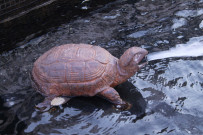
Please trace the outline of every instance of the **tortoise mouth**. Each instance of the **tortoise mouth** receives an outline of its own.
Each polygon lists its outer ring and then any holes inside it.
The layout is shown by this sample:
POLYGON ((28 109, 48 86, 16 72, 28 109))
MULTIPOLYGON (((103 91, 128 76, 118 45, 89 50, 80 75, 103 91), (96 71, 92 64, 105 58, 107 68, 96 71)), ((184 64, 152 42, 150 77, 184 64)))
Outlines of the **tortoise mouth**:
POLYGON ((148 62, 147 60, 147 56, 145 56, 140 62, 139 66, 138 64, 139 69, 145 66, 148 62))
POLYGON ((147 63, 148 61, 147 60, 147 56, 142 57, 144 58, 138 63, 142 63, 140 64, 144 63, 147 63))
POLYGON ((134 60, 137 64, 138 62, 138 67, 140 68, 146 65, 147 63, 147 55, 148 53, 144 48, 143 51, 140 52, 136 54, 135 53, 134 60))
POLYGON ((147 61, 146 55, 147 57, 148 52, 146 50, 135 54, 134 57, 134 61, 138 63, 142 63, 147 61))

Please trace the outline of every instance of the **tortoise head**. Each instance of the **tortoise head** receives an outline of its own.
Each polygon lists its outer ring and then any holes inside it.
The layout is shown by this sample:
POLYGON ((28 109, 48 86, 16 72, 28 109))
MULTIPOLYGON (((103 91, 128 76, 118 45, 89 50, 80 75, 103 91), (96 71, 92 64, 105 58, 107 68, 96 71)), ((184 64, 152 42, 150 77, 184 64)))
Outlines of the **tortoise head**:
POLYGON ((130 48, 124 52, 124 53, 120 58, 118 62, 118 63, 121 73, 123 72, 125 75, 125 73, 128 74, 129 77, 135 74, 135 72, 136 72, 146 64, 146 62, 142 63, 140 63, 145 57, 148 53, 148 51, 142 48, 136 47, 132 47, 130 48))

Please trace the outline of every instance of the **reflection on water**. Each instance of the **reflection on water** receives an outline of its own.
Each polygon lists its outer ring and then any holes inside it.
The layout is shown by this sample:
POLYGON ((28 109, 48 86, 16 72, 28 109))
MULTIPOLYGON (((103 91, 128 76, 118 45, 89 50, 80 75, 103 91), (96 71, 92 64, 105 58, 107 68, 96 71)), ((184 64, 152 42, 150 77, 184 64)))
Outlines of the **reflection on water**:
POLYGON ((146 111, 154 112, 153 115, 148 115, 142 119, 138 121, 136 128, 131 123, 121 128, 118 132, 123 131, 122 133, 126 131, 136 132, 139 134, 152 134, 152 130, 154 134, 162 133, 183 134, 202 134, 203 120, 203 109, 200 105, 202 104, 203 95, 202 82, 203 76, 203 72, 201 69, 203 66, 203 62, 195 59, 191 60, 172 60, 165 62, 161 60, 154 63, 150 63, 146 68, 141 71, 141 73, 131 78, 131 81, 135 82, 134 85, 141 89, 141 93, 147 102, 148 106, 146 111), (144 79, 141 77, 146 76, 144 79), (152 65, 155 68, 151 68, 152 65), (142 128, 145 130, 140 130, 142 128))
MULTIPOLYGON (((41 113, 34 109, 34 105, 42 101, 44 97, 37 93, 30 85, 30 73, 34 61, 47 50, 55 46, 67 43, 83 43, 96 44, 105 48, 118 58, 127 48, 137 45, 147 49, 150 53, 168 50, 178 44, 186 45, 193 40, 202 39, 202 29, 199 27, 203 19, 201 11, 203 6, 203 1, 186 0, 172 1, 165 0, 161 1, 151 0, 139 1, 127 0, 118 0, 103 7, 93 12, 86 17, 77 19, 59 27, 51 29, 45 34, 31 40, 26 40, 18 44, 24 45, 15 50, 1 54, 0 59, 0 130, 1 134, 50 134, 54 135, 63 134, 118 134, 122 135, 129 134, 172 134, 176 135, 183 134, 193 134, 198 135, 203 134, 203 109, 202 105, 203 99, 203 66, 202 57, 169 58, 150 61, 147 66, 128 80, 130 81, 116 87, 122 98, 134 105, 130 110, 121 112, 115 109, 109 102, 98 97, 79 97, 71 99, 67 104, 57 107, 49 112, 41 113), (179 20, 182 18, 186 20, 184 25, 180 23, 175 29, 172 26, 176 23, 175 19, 179 20)), ((198 49, 201 45, 201 40, 199 40, 199 44, 198 49)))

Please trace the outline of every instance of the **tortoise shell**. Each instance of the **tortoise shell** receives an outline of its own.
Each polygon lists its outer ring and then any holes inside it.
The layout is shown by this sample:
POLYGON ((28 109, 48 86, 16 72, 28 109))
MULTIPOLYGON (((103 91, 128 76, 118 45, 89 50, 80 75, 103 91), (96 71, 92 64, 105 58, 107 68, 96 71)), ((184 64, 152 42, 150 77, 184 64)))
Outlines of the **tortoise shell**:
POLYGON ((62 45, 51 49, 38 58, 36 62, 34 63, 34 67, 32 73, 34 82, 38 86, 38 90, 43 94, 48 95, 55 95, 59 96, 63 95, 64 96, 93 96, 104 89, 105 87, 110 85, 114 80, 114 73, 113 66, 117 60, 117 59, 104 49, 98 46, 95 46, 83 44, 70 44, 66 45, 62 45))

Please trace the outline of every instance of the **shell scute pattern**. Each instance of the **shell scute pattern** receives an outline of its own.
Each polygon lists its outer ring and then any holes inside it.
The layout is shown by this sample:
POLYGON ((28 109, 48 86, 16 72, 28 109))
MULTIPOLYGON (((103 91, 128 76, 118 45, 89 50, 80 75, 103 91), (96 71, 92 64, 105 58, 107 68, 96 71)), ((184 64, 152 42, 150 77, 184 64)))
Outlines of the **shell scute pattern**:
POLYGON ((97 46, 96 46, 91 47, 95 50, 96 50, 95 60, 96 60, 104 64, 107 64, 109 62, 109 58, 111 54, 109 52, 102 48, 97 46))
POLYGON ((48 51, 43 55, 40 57, 42 58, 37 60, 40 64, 47 65, 54 63, 57 61, 58 55, 61 53, 59 51, 61 50, 57 49, 57 47, 55 47, 53 48, 48 51))
POLYGON ((96 51, 91 48, 79 48, 77 55, 77 56, 80 60, 81 57, 83 60, 90 60, 95 58, 95 55, 96 51), (86 53, 87 52, 89 53, 86 53))
POLYGON ((80 62, 81 61, 78 61, 74 62, 66 63, 66 73, 65 71, 66 78, 66 82, 69 83, 77 83, 86 81, 84 79, 84 73, 85 63, 84 61, 80 62))
POLYGON ((66 47, 68 46, 63 46, 59 48, 60 52, 60 57, 59 55, 57 59, 60 61, 68 62, 73 61, 85 61, 89 60, 94 59, 96 51, 95 53, 95 50, 91 49, 91 47, 89 46, 84 47, 86 46, 84 45, 74 45, 76 46, 72 46, 66 47))
POLYGON ((95 46, 85 45, 81 44, 83 45, 73 45, 67 46, 67 45, 56 47, 47 52, 39 61, 41 61, 38 63, 41 63, 39 67, 40 72, 44 74, 42 76, 49 78, 50 82, 55 83, 76 83, 87 82, 92 80, 97 79, 102 76, 102 75, 105 71, 107 65, 109 61, 109 57, 110 55, 105 49, 95 46))
POLYGON ((97 61, 88 61, 87 63, 86 61, 85 72, 85 79, 86 81, 90 81, 96 78, 101 77, 104 72, 105 72, 106 66, 107 65, 102 64, 97 61))

